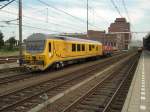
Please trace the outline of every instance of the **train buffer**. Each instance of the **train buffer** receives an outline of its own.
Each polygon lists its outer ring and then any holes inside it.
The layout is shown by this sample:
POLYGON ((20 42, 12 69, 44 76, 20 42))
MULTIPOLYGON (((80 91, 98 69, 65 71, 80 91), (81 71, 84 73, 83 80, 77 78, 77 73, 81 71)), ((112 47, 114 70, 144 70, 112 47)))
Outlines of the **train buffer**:
POLYGON ((143 53, 141 55, 136 71, 131 84, 128 94, 126 98, 126 100, 124 104, 124 106, 122 110, 122 112, 150 112, 150 52, 146 51, 143 51, 143 53))

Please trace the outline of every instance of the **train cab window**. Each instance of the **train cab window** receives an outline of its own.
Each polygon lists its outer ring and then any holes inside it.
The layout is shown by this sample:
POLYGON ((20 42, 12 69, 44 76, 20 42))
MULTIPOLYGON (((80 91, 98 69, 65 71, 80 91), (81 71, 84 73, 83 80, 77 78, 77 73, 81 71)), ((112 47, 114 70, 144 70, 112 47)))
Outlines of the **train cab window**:
POLYGON ((77 51, 78 51, 82 50, 80 48, 80 44, 77 44, 77 51))
POLYGON ((51 43, 49 43, 49 52, 51 52, 51 43))
POLYGON ((76 44, 72 44, 72 51, 76 51, 76 44))
POLYGON ((93 50, 92 49, 92 45, 89 45, 89 51, 93 50))
POLYGON ((85 46, 86 45, 82 44, 82 51, 85 51, 85 46))

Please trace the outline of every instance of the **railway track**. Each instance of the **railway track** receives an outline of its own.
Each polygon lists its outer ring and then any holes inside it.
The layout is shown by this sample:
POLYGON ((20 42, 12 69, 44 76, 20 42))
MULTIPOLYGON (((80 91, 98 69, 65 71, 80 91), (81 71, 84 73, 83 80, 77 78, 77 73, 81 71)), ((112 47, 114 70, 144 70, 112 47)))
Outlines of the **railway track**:
POLYGON ((8 72, 14 72, 19 71, 23 71, 25 69, 22 67, 14 67, 12 68, 8 68, 0 69, 0 73, 2 74, 8 72))
POLYGON ((5 77, 0 78, 0 85, 8 84, 9 83, 17 81, 27 79, 25 78, 29 78, 37 75, 33 74, 31 73, 33 72, 23 72, 21 73, 16 73, 13 75, 9 76, 9 75, 5 77))
POLYGON ((16 112, 25 112, 35 106, 41 102, 42 102, 42 100, 39 96, 45 93, 48 93, 48 96, 51 97, 62 91, 63 91, 72 86, 76 84, 89 77, 95 73, 106 68, 110 65, 120 60, 121 60, 121 58, 125 57, 130 54, 125 54, 118 56, 110 58, 112 59, 107 59, 100 64, 96 64, 86 68, 81 69, 83 70, 73 72, 67 75, 54 79, 31 86, 8 94, 4 94, 0 96, 0 111, 2 111, 7 112, 11 110, 11 112, 13 111, 16 112))
MULTIPOLYGON (((2 85, 10 83, 15 82, 29 78, 37 76, 38 76, 42 73, 34 73, 31 71, 26 71, 28 70, 22 67, 14 67, 16 68, 5 69, 1 71, 0 72, 1 73, 7 73, 7 75, 9 70, 11 73, 12 74, 12 72, 16 72, 15 75, 9 75, 4 76, 1 78, 0 79, 0 85, 2 85)), ((118 55, 119 56, 123 54, 117 53, 113 55, 116 56, 118 55)), ((111 59, 107 59, 104 61, 108 61, 112 59, 110 58, 111 59)), ((47 72, 43 73, 46 74, 46 73, 47 72)))
POLYGON ((126 96, 127 93, 130 86, 130 84, 132 80, 133 74, 135 70, 137 65, 138 59, 136 56, 134 60, 134 58, 126 63, 126 65, 122 65, 118 70, 113 73, 110 74, 96 85, 87 92, 80 97, 63 110, 62 112, 121 112, 122 107, 124 103, 126 96))
POLYGON ((9 56, 5 57, 0 57, 0 64, 9 63, 17 62, 19 56, 9 56))
MULTIPOLYGON (((3 57, 0 57, 0 64, 9 63, 17 62, 17 61, 19 58, 19 56, 7 56, 3 57)), ((114 52, 114 55, 121 53, 119 52, 114 52)))
POLYGON ((0 85, 1 85, 13 82, 27 78, 31 77, 32 76, 34 75, 27 75, 32 73, 32 71, 30 71, 27 69, 23 67, 15 67, 13 68, 8 68, 0 70, 0 85))

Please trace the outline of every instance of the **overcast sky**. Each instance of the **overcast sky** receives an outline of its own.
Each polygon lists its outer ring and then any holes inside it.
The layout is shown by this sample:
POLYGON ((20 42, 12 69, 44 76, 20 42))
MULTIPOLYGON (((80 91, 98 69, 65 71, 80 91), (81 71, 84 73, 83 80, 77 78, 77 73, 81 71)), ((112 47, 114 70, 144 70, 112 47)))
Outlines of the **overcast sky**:
MULTIPOLYGON (((44 33, 58 33, 67 32, 71 33, 72 32, 85 33, 86 31, 86 1, 88 0, 40 0, 45 2, 50 6, 47 6, 41 3, 37 0, 23 0, 23 38, 25 39, 29 35, 33 33, 39 32, 44 33), (60 10, 66 12, 67 12, 67 14, 59 11, 57 11, 60 10), (58 10, 52 8, 53 7, 57 8, 58 10), (69 14, 71 15, 66 15, 69 14)), ((127 14, 124 8, 122 0, 114 0, 115 3, 120 11, 121 15, 127 19, 132 24, 131 29, 133 31, 150 31, 150 7, 149 9, 150 4, 150 0, 124 0, 126 5, 127 10, 128 10, 129 17, 128 19, 127 14)), ((114 22, 115 18, 120 17, 120 16, 116 10, 111 2, 111 0, 89 0, 89 29, 94 30, 107 30, 110 24, 110 23, 114 22)), ((18 18, 17 14, 18 12, 18 4, 17 0, 10 5, 0 10, 0 30, 4 33, 5 37, 5 40, 9 38, 11 36, 16 36, 17 40, 18 38, 18 25, 17 27, 18 22, 16 21, 11 22, 9 25, 1 21, 13 20, 18 18)), ((142 39, 142 37, 147 34, 135 34, 134 33, 133 38, 142 39)), ((4 4, 5 2, 4 3, 0 3, 0 5, 4 4)))

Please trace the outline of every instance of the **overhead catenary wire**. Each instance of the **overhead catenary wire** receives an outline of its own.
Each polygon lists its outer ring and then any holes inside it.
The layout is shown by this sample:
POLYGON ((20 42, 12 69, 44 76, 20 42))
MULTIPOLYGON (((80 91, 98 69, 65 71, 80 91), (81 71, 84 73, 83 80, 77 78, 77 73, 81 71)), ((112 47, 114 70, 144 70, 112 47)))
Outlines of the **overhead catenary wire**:
POLYGON ((4 21, 5 20, 1 21, 0 22, 9 23, 14 21, 18 21, 18 17, 17 19, 6 20, 4 21))
MULTIPOLYGON (((71 28, 71 26, 74 26, 72 27, 73 29, 76 29, 79 30, 78 28, 79 28, 79 24, 76 24, 74 22, 71 21, 71 23, 69 21, 65 21, 63 23, 65 23, 65 24, 63 24, 63 25, 61 24, 62 26, 66 26, 67 27, 68 25, 70 25, 69 27, 71 28), (78 27, 78 28, 75 27, 78 27)), ((48 17, 48 20, 49 20, 48 23, 51 23, 51 22, 49 22, 49 21, 53 21, 49 19, 51 18, 55 20, 57 18, 52 15, 50 17, 48 17)), ((26 6, 28 7, 34 9, 34 13, 38 11, 41 11, 41 10, 36 10, 36 9, 30 6, 26 6)), ((46 22, 46 21, 42 20, 43 22, 46 22)), ((44 8, 43 11, 44 11, 44 9, 47 9, 47 8, 44 8)), ((33 12, 30 12, 33 13, 33 12)), ((57 14, 57 13, 54 13, 57 14)), ((45 10, 46 11, 46 10, 45 10)), ((53 23, 52 23, 53 24, 53 23)), ((54 24, 55 24, 55 23, 54 24)), ((58 25, 59 26, 59 25, 58 25)), ((81 29, 80 30, 81 30, 81 29)))
POLYGON ((122 3, 125 10, 125 12, 130 22, 131 22, 131 19, 128 12, 125 1, 123 0, 122 1, 122 3))
MULTIPOLYGON (((69 24, 61 24, 50 22, 48 22, 47 25, 51 25, 50 24, 57 26, 56 27, 60 26, 58 27, 65 27, 66 28, 71 29, 74 30, 72 29, 79 31, 77 32, 81 32, 81 29, 78 29, 81 27, 73 27, 73 25, 71 24, 67 25, 69 24)), ((23 15, 23 17, 24 17, 28 19, 32 19, 33 21, 33 19, 37 21, 43 23, 41 22, 46 23, 46 21, 45 20, 32 17, 23 15)), ((19 15, 17 13, 8 11, 6 10, 0 10, 2 12, 7 13, 13 15, 19 15)), ((18 1, 16 1, 14 2, 18 4, 18 1)), ((30 7, 30 8, 35 9, 35 8, 30 7)), ((51 20, 50 19, 50 21, 51 21, 51 20)))
POLYGON ((114 0, 110 0, 112 4, 116 10, 119 15, 121 16, 119 17, 123 17, 119 9, 115 3, 114 0))
POLYGON ((105 23, 110 24, 109 21, 108 21, 103 17, 99 15, 98 14, 93 7, 94 14, 95 13, 97 18, 101 18, 105 23))
POLYGON ((11 1, 0 7, 0 9, 3 9, 4 8, 16 0, 11 0, 11 1))
MULTIPOLYGON (((36 0, 38 1, 42 4, 54 9, 67 15, 73 18, 82 22, 86 23, 86 21, 82 19, 71 14, 65 11, 53 6, 48 3, 41 0, 36 0)), ((90 23, 89 24, 89 25, 94 27, 98 28, 98 27, 90 23)))
MULTIPOLYGON (((32 17, 23 15, 23 17, 27 18, 28 19, 32 19, 33 21, 33 19, 39 22, 44 23, 45 23, 48 25, 52 24, 56 26, 57 28, 57 26, 61 27, 65 27, 71 29, 69 28, 80 31, 82 30, 75 28, 77 27, 68 26, 67 27, 65 23, 65 25, 63 24, 59 24, 50 22, 46 23, 46 21, 44 20, 32 17)), ((17 13, 12 12, 4 10, 1 10, 2 12, 11 14, 12 15, 17 15, 17 13)))
POLYGON ((125 12, 130 23, 132 28, 134 28, 133 23, 132 25, 132 21, 129 14, 128 10, 126 6, 126 4, 124 0, 122 0, 122 3, 124 7, 125 11, 125 12))
MULTIPOLYGON (((24 27, 35 29, 39 29, 45 31, 49 31, 59 33, 63 33, 55 30, 44 28, 31 26, 30 25, 26 25, 22 24, 23 28, 24 27)), ((8 23, 11 25, 20 25, 17 23, 8 23)))
MULTIPOLYGON (((70 18, 69 21, 65 21, 63 23, 65 23, 67 25, 73 26, 73 28, 76 28, 76 27, 81 28, 81 26, 79 26, 79 24, 75 24, 76 22, 72 22, 72 20, 70 18), (71 21, 71 24, 70 21, 71 21)), ((30 13, 34 13, 39 11, 42 12, 42 10, 39 10, 40 9, 34 8, 34 7, 30 6, 27 5, 25 6, 23 5, 24 8, 27 7, 33 10, 33 12, 30 13)), ((54 11, 56 11, 54 12, 55 15, 59 15, 63 13, 59 13, 58 11, 54 9, 54 11), (56 13, 55 12, 56 12, 56 13)), ((52 15, 49 17, 55 20, 57 17, 54 16, 54 15, 52 15)), ((47 7, 43 9, 44 12, 44 9, 47 9, 47 7)), ((17 4, 18 2, 16 1, 17 4)), ((53 9, 52 7, 51 9, 53 9)), ((51 10, 52 11, 52 10, 51 10)), ((72 19, 73 19, 73 18, 72 19)), ((64 24, 63 25, 64 25, 64 24)), ((83 29, 83 28, 82 29, 83 29)))
MULTIPOLYGON (((65 23, 67 22, 67 24, 60 24, 51 22, 49 22, 46 24, 52 24, 57 26, 55 27, 61 26, 59 27, 64 27, 69 29, 73 29, 78 31, 81 32, 81 29, 78 29, 82 27, 80 27, 70 23, 68 23, 68 21, 65 21, 65 23), (75 26, 76 26, 76 27, 75 28, 75 26)), ((46 19, 45 20, 32 17, 23 15, 23 17, 30 19, 34 20, 32 19, 39 21, 37 22, 41 22, 42 24, 42 22, 45 23, 46 23, 46 19)), ((31 9, 36 10, 37 12, 37 8, 34 8, 30 6, 26 6, 29 7, 31 9)), ((5 11, 1 10, 4 12, 11 14, 11 12, 7 11, 3 10, 5 11)), ((18 14, 13 12, 12 12, 13 15, 17 14, 16 15, 18 14)), ((18 4, 18 1, 16 1, 14 2, 18 4)), ((51 21, 53 20, 50 20, 50 17, 49 19, 49 21, 51 21)), ((53 19, 56 20, 56 18, 53 19)), ((24 5, 23 6, 25 9, 24 5)), ((46 9, 45 7, 44 9, 46 9)), ((31 13, 33 13, 32 11, 31 13)), ((49 16, 51 17, 53 16, 49 16)), ((39 10, 39 9, 38 8, 38 10, 39 10)), ((34 13, 35 15, 35 12, 34 13)), ((78 24, 77 23, 77 25, 78 25, 78 24)))

